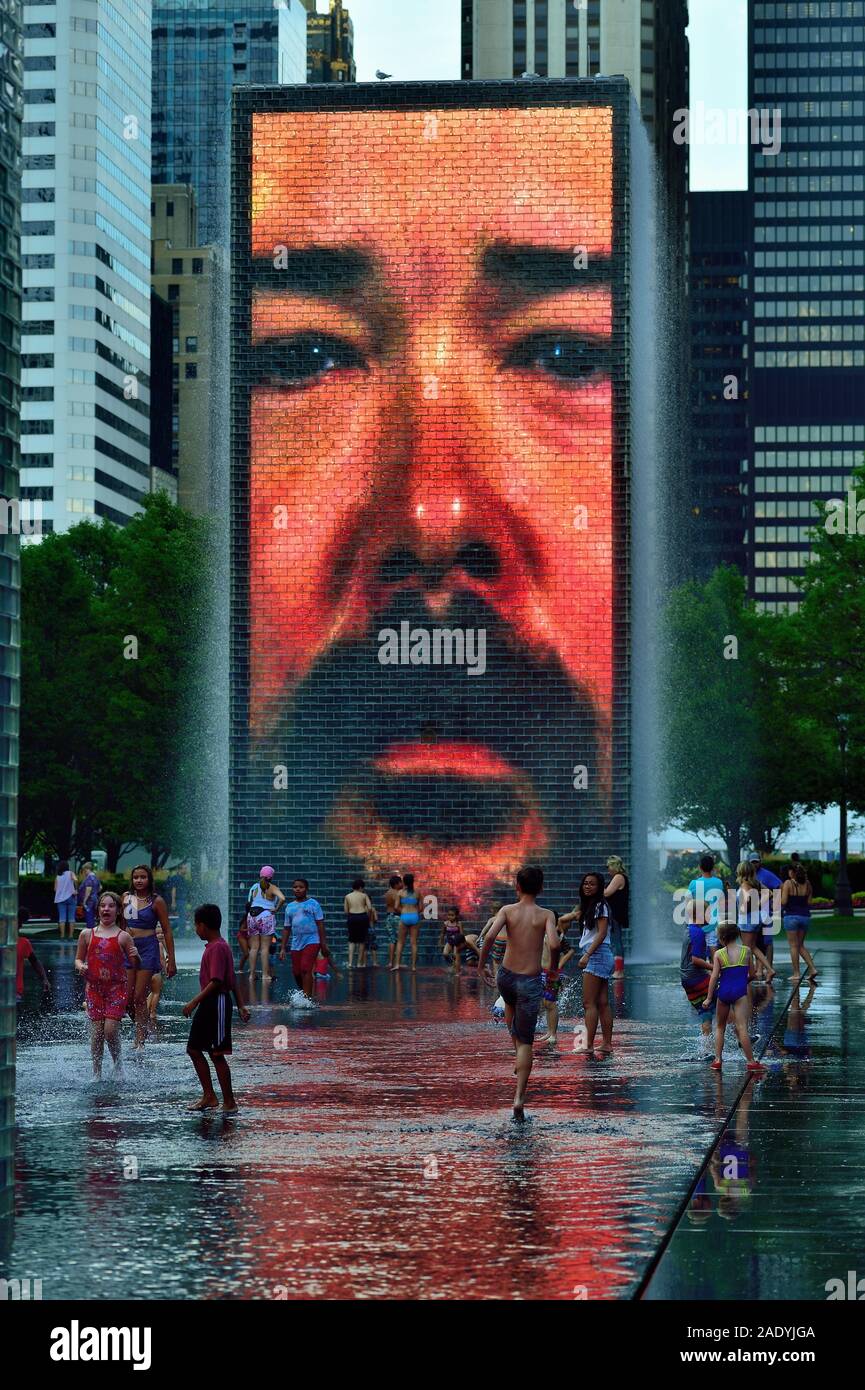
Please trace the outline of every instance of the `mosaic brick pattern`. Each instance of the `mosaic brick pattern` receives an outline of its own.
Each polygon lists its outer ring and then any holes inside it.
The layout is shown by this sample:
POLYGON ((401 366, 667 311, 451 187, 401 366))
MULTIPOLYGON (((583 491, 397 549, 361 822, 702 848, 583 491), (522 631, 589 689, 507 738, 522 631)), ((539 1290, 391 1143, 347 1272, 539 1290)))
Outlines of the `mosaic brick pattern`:
POLYGON ((544 900, 562 911, 574 901, 579 875, 629 851, 629 548, 632 123, 639 120, 624 80, 459 83, 255 89, 235 93, 233 150, 232 434, 232 919, 261 863, 271 863, 285 892, 296 875, 307 876, 331 923, 342 918, 342 898, 359 872, 380 909, 389 874, 412 870, 430 917, 457 903, 466 919, 484 918, 523 861, 541 862, 548 874, 544 900))

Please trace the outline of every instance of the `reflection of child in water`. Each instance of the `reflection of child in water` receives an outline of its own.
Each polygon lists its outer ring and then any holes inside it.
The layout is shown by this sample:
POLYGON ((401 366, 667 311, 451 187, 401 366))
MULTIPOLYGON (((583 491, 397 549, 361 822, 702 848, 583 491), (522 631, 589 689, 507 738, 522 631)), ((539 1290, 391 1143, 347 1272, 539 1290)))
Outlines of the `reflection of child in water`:
POLYGON ((727 1128, 722 1135, 710 1161, 709 1169, 718 1198, 718 1215, 727 1220, 735 1220, 750 1200, 756 1178, 756 1161, 748 1146, 749 1140, 749 1111, 754 1089, 748 1087, 742 1097, 735 1115, 735 1128, 727 1128))
POLYGON ((697 1183, 687 1209, 687 1219, 694 1226, 704 1226, 710 1218, 712 1213, 712 1202, 711 1197, 706 1191, 707 1175, 704 1173, 697 1183))

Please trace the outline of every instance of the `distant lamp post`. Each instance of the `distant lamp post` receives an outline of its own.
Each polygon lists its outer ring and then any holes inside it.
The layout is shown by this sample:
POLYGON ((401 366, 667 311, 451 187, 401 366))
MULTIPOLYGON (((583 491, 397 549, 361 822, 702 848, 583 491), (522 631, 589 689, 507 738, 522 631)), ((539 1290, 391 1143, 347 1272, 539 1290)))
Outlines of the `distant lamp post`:
POLYGON ((842 713, 838 715, 840 763, 839 815, 840 819, 839 840, 839 865, 835 891, 835 913, 842 916, 853 916, 853 903, 848 871, 848 815, 847 792, 847 749, 850 714, 842 713))

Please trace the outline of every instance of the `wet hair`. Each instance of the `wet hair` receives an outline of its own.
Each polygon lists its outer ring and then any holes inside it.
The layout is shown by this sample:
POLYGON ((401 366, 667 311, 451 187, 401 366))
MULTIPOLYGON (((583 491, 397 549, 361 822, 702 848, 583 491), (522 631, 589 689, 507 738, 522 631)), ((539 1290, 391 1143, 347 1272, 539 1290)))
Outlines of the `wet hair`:
POLYGON ((134 876, 136 872, 142 871, 146 873, 148 882, 148 892, 151 896, 155 895, 153 871, 150 865, 140 864, 133 867, 130 873, 129 886, 129 891, 135 893, 134 882, 134 876))
POLYGON ((116 919, 119 923, 123 918, 123 906, 121 897, 115 892, 111 890, 104 890, 99 895, 97 902, 97 916, 102 903, 103 899, 108 898, 114 901, 116 908, 116 919))
POLYGON ((702 872, 709 873, 715 868, 716 861, 714 855, 710 854, 705 854, 700 858, 699 865, 702 872))
POLYGON ((414 891, 414 874, 410 872, 404 874, 402 877, 404 887, 408 889, 410 893, 414 891))
POLYGON ((58 864, 58 873, 61 874, 69 870, 69 860, 61 860, 58 864))
POLYGON ((398 874, 394 874, 390 876, 389 885, 392 889, 396 887, 403 881, 401 876, 398 874))
POLYGON ((363 890, 365 885, 363 878, 358 877, 353 880, 352 885, 352 891, 356 891, 363 890))
POLYGON ((446 914, 453 914, 459 922, 461 918, 459 907, 454 904, 446 909, 446 914))
POLYGON ((581 912, 581 922, 584 928, 594 922, 595 911, 599 903, 603 902, 604 886, 603 874, 591 871, 583 876, 579 889, 579 896, 581 912), (585 891, 587 880, 593 877, 597 883, 597 892, 590 894, 585 891))
POLYGON ((790 866, 789 872, 792 874, 797 884, 801 885, 809 883, 807 873, 804 867, 799 861, 790 866))
POLYGON ((531 896, 536 896, 542 891, 544 880, 543 870, 539 866, 531 865, 520 869, 516 876, 516 882, 522 892, 531 896))
POLYGON ((309 881, 301 876, 295 876, 292 881, 292 884, 300 882, 304 885, 305 890, 309 890, 309 881))
POLYGON ((739 927, 731 923, 720 926, 718 930, 718 938, 721 945, 725 946, 736 940, 740 935, 739 927))
POLYGON ((221 931, 222 915, 220 908, 216 905, 211 903, 206 903, 194 908, 194 922, 201 925, 210 930, 221 931))

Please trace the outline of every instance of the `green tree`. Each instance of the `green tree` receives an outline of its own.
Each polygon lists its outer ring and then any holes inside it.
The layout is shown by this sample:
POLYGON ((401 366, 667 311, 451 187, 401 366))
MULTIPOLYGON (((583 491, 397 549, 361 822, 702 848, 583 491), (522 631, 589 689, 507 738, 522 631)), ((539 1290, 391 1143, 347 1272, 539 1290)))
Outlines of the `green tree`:
POLYGON ((157 493, 124 528, 86 523, 25 549, 22 558, 23 601, 21 779, 21 850, 41 842, 63 857, 102 845, 113 870, 122 851, 138 842, 148 846, 153 864, 163 864, 173 848, 189 854, 189 826, 204 801, 202 741, 209 732, 205 681, 210 670, 205 649, 210 598, 209 527, 157 493))
POLYGON ((768 851, 792 823, 799 792, 794 759, 778 756, 786 719, 782 674, 777 657, 785 642, 786 616, 761 614, 747 598, 744 578, 734 567, 721 567, 703 584, 691 580, 674 590, 667 604, 660 678, 660 707, 663 713, 662 756, 660 771, 662 819, 695 834, 712 832, 723 840, 730 865, 735 870, 746 842, 768 851))
POLYGON ((796 612, 791 616, 785 652, 785 699, 799 742, 807 743, 809 752, 799 772, 807 787, 808 807, 819 810, 838 803, 841 812, 840 857, 836 894, 837 909, 843 913, 852 913, 847 874, 847 814, 865 810, 865 529, 865 463, 852 475, 854 507, 849 515, 826 503, 816 505, 822 522, 812 532, 810 562, 797 585, 802 596, 796 612))

